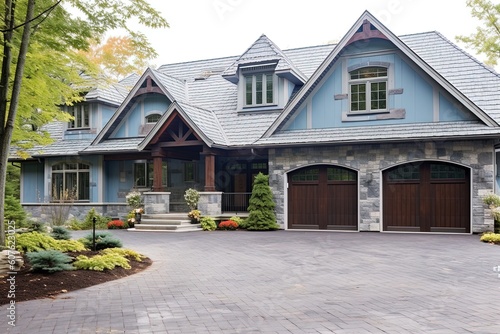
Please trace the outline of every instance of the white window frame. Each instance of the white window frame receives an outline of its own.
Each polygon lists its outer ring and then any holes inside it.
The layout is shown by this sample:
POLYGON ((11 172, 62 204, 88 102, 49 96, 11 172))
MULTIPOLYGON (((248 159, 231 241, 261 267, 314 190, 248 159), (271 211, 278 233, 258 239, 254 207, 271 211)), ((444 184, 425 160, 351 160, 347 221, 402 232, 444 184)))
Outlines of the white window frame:
POLYGON ((158 116, 158 120, 161 119, 162 115, 163 114, 157 113, 151 113, 145 116, 145 124, 156 124, 157 122, 158 121, 153 122, 149 122, 148 118, 152 116, 158 116))
POLYGON ((79 103, 72 106, 67 106, 67 112, 75 118, 68 123, 68 129, 89 129, 91 121, 90 119, 91 115, 90 108, 90 103, 79 103))
POLYGON ((243 74, 244 81, 243 97, 244 101, 243 105, 246 107, 257 107, 264 106, 275 105, 276 93, 276 85, 274 75, 273 73, 254 73, 250 74, 243 74), (262 102, 260 103, 257 102, 257 77, 262 77, 262 90, 261 94, 262 102), (250 77, 251 81, 251 91, 252 101, 248 102, 247 96, 248 92, 247 81, 250 77), (272 101, 268 102, 268 83, 268 78, 271 78, 270 82, 271 84, 272 97, 272 101))
POLYGON ((348 71, 348 84, 349 106, 349 112, 354 114, 363 113, 375 113, 384 112, 388 111, 388 105, 389 101, 388 97, 389 87, 389 79, 390 75, 388 66, 378 65, 368 65, 366 66, 358 67, 348 71), (385 108, 377 109, 372 109, 371 104, 371 87, 373 83, 380 83, 385 82, 385 108), (365 109, 352 110, 352 98, 353 96, 351 87, 355 85, 361 86, 364 85, 365 87, 365 109), (355 71, 369 68, 381 68, 386 70, 386 76, 379 76, 371 78, 367 78, 351 79, 351 74, 355 71))

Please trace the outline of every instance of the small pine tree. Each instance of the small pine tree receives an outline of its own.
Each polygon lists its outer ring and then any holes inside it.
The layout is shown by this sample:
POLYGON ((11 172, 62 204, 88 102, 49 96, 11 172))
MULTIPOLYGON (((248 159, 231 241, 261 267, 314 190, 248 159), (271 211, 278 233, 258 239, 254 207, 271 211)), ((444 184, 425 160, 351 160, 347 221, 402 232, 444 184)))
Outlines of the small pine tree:
POLYGON ((39 271, 49 273, 53 273, 58 271, 71 270, 75 269, 71 264, 72 258, 66 254, 56 250, 44 250, 46 251, 31 252, 26 254, 27 257, 31 264, 33 271, 39 271))
POLYGON ((71 239, 71 235, 69 231, 65 228, 61 226, 55 226, 52 231, 51 235, 54 239, 59 240, 69 240, 71 239))
POLYGON ((246 221, 246 226, 247 230, 275 230, 280 228, 276 221, 276 217, 274 211, 275 206, 271 189, 269 186, 269 176, 259 173, 255 178, 253 186, 252 193, 249 203, 248 212, 249 210, 249 216, 246 221))

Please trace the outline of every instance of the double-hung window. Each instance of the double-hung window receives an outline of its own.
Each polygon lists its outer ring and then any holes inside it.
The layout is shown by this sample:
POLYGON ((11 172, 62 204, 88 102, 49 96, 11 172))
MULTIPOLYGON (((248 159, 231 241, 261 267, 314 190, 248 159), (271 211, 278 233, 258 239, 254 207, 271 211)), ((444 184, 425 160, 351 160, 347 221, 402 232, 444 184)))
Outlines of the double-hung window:
POLYGON ((388 70, 384 67, 365 67, 349 72, 350 78, 349 82, 350 98, 350 112, 374 112, 387 110, 387 96, 388 70))
POLYGON ((73 106, 68 106, 68 111, 73 118, 69 123, 68 127, 73 129, 84 128, 90 128, 90 108, 88 103, 80 103, 82 104, 77 104, 73 106))
MULTIPOLYGON (((154 171, 153 163, 150 161, 136 161, 134 164, 134 186, 140 188, 145 188, 152 187, 153 183, 154 171)), ((162 186, 167 186, 167 163, 164 161, 162 164, 162 186)))
POLYGON ((272 73, 260 73, 256 74, 251 74, 245 75, 245 106, 262 106, 274 104, 274 81, 272 73))

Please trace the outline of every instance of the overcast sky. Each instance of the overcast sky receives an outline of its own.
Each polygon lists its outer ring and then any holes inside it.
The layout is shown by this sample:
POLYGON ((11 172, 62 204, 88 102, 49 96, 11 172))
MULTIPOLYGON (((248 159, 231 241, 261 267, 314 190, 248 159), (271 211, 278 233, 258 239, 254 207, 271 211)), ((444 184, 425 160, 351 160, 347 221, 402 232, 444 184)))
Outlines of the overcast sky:
POLYGON ((468 35, 474 31, 479 22, 472 18, 464 0, 360 0, 354 1, 316 0, 148 0, 152 5, 161 12, 170 24, 170 28, 163 30, 141 30, 146 33, 159 55, 153 65, 236 55, 243 53, 261 34, 265 34, 282 49, 326 44, 340 40, 364 11, 368 10, 393 32, 397 35, 416 33, 436 30, 455 43, 457 35, 468 35))

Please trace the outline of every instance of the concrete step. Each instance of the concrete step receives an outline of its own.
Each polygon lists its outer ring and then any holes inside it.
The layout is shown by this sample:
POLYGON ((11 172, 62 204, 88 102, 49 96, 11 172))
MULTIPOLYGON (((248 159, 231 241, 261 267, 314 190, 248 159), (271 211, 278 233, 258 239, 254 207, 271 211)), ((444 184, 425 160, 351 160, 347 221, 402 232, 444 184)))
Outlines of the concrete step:
POLYGON ((202 231, 201 224, 184 223, 180 225, 153 224, 146 224, 140 223, 142 224, 136 224, 134 228, 127 230, 132 231, 151 231, 172 232, 187 232, 202 231))
POLYGON ((151 218, 146 219, 142 218, 140 224, 160 225, 176 225, 187 224, 191 224, 191 222, 189 219, 179 220, 173 220, 149 219, 151 218))
POLYGON ((141 218, 142 220, 146 219, 165 220, 189 220, 187 213, 168 213, 164 214, 143 214, 141 218))

